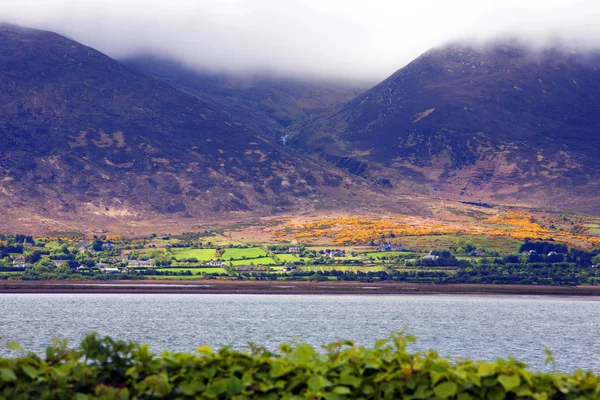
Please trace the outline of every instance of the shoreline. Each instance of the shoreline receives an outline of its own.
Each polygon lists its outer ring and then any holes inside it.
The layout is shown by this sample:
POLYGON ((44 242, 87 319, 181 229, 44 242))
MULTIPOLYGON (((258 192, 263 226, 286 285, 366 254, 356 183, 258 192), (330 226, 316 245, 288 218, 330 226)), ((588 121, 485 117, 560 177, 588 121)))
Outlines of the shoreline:
POLYGON ((356 282, 321 282, 317 283, 304 281, 239 281, 217 280, 180 281, 164 280, 102 281, 18 281, 0 281, 0 294, 110 294, 275 294, 308 295, 354 294, 365 295, 433 295, 437 294, 478 295, 531 295, 576 297, 587 296, 600 296, 600 286, 575 286, 500 285, 482 284, 423 284, 395 282, 370 283, 356 282))

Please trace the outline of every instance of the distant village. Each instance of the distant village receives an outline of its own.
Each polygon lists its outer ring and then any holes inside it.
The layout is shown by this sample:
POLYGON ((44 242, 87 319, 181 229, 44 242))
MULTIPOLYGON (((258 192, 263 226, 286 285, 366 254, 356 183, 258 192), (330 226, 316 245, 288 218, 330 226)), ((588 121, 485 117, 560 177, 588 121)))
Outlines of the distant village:
POLYGON ((329 248, 323 246, 271 244, 260 246, 203 243, 198 239, 148 238, 141 240, 100 237, 89 240, 39 238, 35 239, 21 235, 2 235, 0 242, 0 279, 239 279, 359 280, 370 281, 393 280, 428 283, 450 283, 454 282, 570 284, 574 282, 600 283, 600 257, 597 253, 568 248, 564 245, 544 242, 524 242, 519 253, 501 254, 480 249, 470 244, 445 250, 415 251, 398 242, 383 241, 370 245, 329 248))

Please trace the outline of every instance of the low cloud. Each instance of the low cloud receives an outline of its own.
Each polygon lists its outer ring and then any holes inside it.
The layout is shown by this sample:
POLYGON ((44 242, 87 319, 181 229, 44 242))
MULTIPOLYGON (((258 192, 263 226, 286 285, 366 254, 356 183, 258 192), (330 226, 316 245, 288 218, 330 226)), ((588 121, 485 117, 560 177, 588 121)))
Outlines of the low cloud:
POLYGON ((344 79, 381 80, 430 48, 450 41, 467 39, 484 40, 501 36, 516 36, 538 46, 556 40, 594 47, 600 40, 600 3, 596 0, 463 0, 447 1, 337 0, 3 0, 0 4, 0 20, 32 27, 56 31, 117 58, 123 58, 140 52, 153 53, 172 57, 195 67, 233 72, 272 72, 286 75, 344 79))

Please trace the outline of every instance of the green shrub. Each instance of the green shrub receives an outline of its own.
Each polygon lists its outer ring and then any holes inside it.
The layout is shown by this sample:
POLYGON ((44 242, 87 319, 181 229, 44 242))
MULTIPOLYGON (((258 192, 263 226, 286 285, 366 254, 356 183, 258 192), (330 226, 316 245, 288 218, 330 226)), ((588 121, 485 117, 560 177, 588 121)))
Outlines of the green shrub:
MULTIPOLYGON (((252 398, 269 399, 335 399, 358 398, 397 399, 600 399, 600 382, 593 372, 557 373, 534 373, 525 369, 525 365, 513 359, 482 362, 467 360, 450 361, 439 357, 435 351, 413 354, 406 351, 406 345, 413 337, 395 334, 388 340, 379 340, 372 349, 356 346, 353 342, 343 341, 327 345, 323 355, 307 344, 280 345, 280 354, 275 354, 252 344, 250 352, 241 352, 225 347, 216 352, 205 346, 197 349, 197 354, 165 352, 158 356, 151 354, 147 346, 98 337, 93 334, 86 338, 78 349, 68 349, 65 342, 57 342, 48 348, 44 357, 31 353, 14 358, 0 358, 0 399, 146 399, 163 398, 248 399, 252 398)), ((18 345, 10 342, 9 347, 18 350, 18 345)))

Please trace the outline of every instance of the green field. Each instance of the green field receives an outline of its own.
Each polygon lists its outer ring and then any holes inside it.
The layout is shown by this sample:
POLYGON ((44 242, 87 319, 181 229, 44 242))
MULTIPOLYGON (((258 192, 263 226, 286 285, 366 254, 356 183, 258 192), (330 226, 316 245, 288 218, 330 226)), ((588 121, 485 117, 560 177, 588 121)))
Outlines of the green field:
POLYGON ((412 236, 396 238, 397 241, 406 247, 414 251, 426 253, 432 250, 445 250, 453 246, 459 246, 466 243, 469 243, 477 247, 477 249, 484 250, 488 252, 493 251, 503 254, 512 254, 517 253, 522 241, 514 238, 478 235, 432 235, 428 236, 412 236))
POLYGON ((148 276, 148 279, 155 280, 198 280, 203 279, 203 275, 197 275, 187 276, 183 275, 185 276, 148 276))
POLYGON ((386 252, 372 252, 360 254, 368 258, 371 257, 375 258, 388 257, 399 257, 399 256, 403 258, 412 257, 416 257, 414 256, 419 254, 418 253, 414 253, 402 251, 390 251, 386 252))
POLYGON ((319 271, 323 272, 336 270, 341 271, 364 272, 373 272, 380 271, 386 269, 382 266, 377 265, 375 266, 368 266, 370 267, 362 266, 313 266, 299 267, 298 270, 303 271, 315 271, 315 272, 319 271))
POLYGON ((600 225, 596 224, 586 224, 585 227, 589 228, 588 232, 587 233, 591 235, 600 235, 600 225))
POLYGON ((258 247, 253 247, 251 248, 230 248, 224 249, 223 255, 220 259, 227 261, 231 259, 237 260, 245 258, 247 259, 263 257, 267 256, 267 254, 262 248, 258 247))
POLYGON ((62 245, 58 243, 59 242, 55 240, 53 241, 49 241, 45 244, 45 248, 49 250, 57 249, 58 248, 62 246, 62 245))
POLYGON ((272 266, 274 267, 270 267, 270 271, 283 271, 285 267, 281 266, 272 266))
POLYGON ((304 257, 299 257, 298 255, 294 254, 276 254, 276 257, 282 262, 288 262, 303 261, 310 260, 310 258, 304 257))
POLYGON ((254 265, 272 265, 277 263, 271 258, 269 257, 260 257, 258 258, 241 260, 237 260, 231 261, 231 262, 233 266, 242 265, 248 265, 252 263, 254 265))
POLYGON ((197 272, 209 274, 210 273, 228 273, 225 269, 217 267, 202 268, 186 267, 173 267, 171 268, 161 268, 156 270, 159 271, 163 272, 167 271, 176 272, 186 271, 190 271, 194 274, 199 273, 197 272))
POLYGON ((200 261, 204 261, 215 260, 220 259, 215 256, 215 249, 204 249, 182 248, 172 248, 171 251, 172 253, 178 261, 184 258, 188 259, 191 258, 195 258, 200 261))

